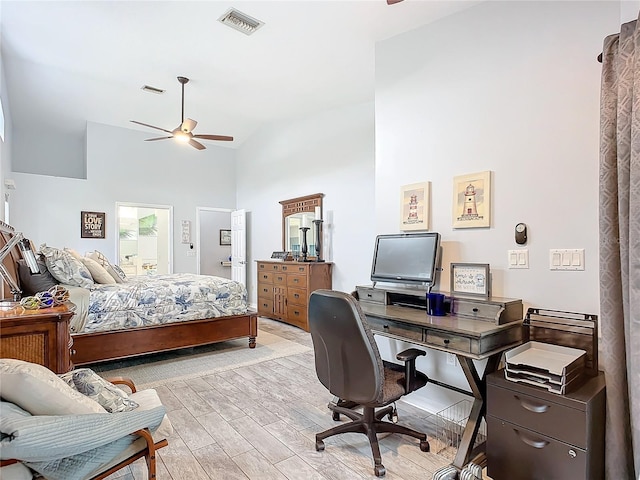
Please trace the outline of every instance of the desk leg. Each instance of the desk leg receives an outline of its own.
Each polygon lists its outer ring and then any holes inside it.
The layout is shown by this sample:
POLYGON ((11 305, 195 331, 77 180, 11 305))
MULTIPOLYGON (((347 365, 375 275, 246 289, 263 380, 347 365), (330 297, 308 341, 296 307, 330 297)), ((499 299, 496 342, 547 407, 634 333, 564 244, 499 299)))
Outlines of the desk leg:
POLYGON ((474 398, 472 409, 463 432, 461 441, 453 463, 456 468, 461 469, 472 459, 473 451, 477 435, 481 422, 485 415, 486 411, 485 399, 486 397, 486 376, 491 373, 497 370, 502 354, 498 353, 489 357, 482 378, 480 378, 472 359, 459 355, 457 357, 472 391, 474 398))

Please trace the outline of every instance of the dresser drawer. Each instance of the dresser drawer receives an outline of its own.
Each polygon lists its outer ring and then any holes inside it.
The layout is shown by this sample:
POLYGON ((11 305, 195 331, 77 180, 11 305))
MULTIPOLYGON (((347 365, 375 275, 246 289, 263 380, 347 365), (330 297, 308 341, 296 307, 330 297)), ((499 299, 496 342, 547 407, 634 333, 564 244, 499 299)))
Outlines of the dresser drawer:
POLYGON ((422 342, 423 340, 423 332, 422 328, 414 326, 375 317, 367 317, 367 322, 372 330, 384 334, 395 335, 411 339, 422 342))
POLYGON ((586 449, 587 429, 587 420, 585 412, 541 398, 489 384, 487 395, 487 413, 505 421, 518 424, 523 428, 542 433, 548 436, 577 447, 586 449))
POLYGON ((291 287, 306 288, 307 284, 307 277, 304 275, 300 275, 288 273, 286 282, 287 286, 291 287))
POLYGON ((288 265, 284 265, 282 266, 282 270, 287 272, 290 273, 297 274, 306 275, 308 270, 308 266, 303 264, 301 265, 290 264, 288 265))
POLYGON ((273 298, 273 286, 270 284, 266 284, 260 283, 258 287, 258 297, 268 299, 273 298))
POLYGON ((541 480, 596 479, 592 472, 588 472, 588 457, 586 451, 564 443, 550 437, 525 429, 520 426, 503 421, 492 416, 487 416, 487 458, 488 466, 487 475, 497 480, 541 480))
POLYGON ((286 285, 287 283, 287 276, 285 273, 281 272, 274 272, 273 275, 273 283, 276 285, 286 285))
POLYGON ((259 271, 258 274, 258 282, 261 283, 269 283, 269 284, 273 283, 273 274, 272 272, 264 271, 259 271))
POLYGON ((269 298, 260 297, 258 300, 258 314, 268 316, 273 314, 273 299, 269 298))
POLYGON ((307 305, 307 290, 303 289, 294 288, 288 287, 287 290, 287 299, 289 303, 299 305, 307 305))
POLYGON ((287 319, 289 322, 306 329, 308 325, 307 309, 307 305, 287 305, 287 319))
POLYGON ((457 351, 471 353, 471 342, 469 338, 443 332, 433 331, 430 330, 426 332, 426 343, 446 348, 457 351))

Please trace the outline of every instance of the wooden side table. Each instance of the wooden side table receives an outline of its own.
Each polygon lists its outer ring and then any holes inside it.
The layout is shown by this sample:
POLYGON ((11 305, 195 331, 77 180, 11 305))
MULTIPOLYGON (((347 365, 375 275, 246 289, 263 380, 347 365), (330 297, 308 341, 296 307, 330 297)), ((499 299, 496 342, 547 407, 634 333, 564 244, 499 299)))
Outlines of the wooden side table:
POLYGON ((74 313, 65 305, 45 309, 27 310, 20 306, 7 309, 0 309, 0 358, 13 358, 43 365, 56 373, 64 373, 70 371, 73 367, 70 357, 70 349, 72 345, 72 340, 69 329, 69 322, 74 313))

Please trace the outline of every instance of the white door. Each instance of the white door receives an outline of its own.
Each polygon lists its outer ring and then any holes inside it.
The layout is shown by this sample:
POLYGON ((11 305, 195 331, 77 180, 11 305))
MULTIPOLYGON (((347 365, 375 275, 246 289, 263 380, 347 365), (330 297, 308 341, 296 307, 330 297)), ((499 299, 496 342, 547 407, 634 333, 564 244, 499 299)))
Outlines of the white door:
POLYGON ((246 211, 242 209, 231 212, 231 223, 232 273, 232 280, 240 282, 246 286, 246 211))

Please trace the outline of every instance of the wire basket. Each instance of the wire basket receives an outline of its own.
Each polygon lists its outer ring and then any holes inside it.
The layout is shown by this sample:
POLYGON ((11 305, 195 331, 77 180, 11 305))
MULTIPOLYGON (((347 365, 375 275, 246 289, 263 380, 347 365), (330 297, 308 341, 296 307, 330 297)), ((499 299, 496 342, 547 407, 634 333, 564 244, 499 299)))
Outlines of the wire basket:
MULTIPOLYGON (((431 417, 429 422, 433 423, 434 440, 430 439, 431 451, 445 457, 452 461, 455 457, 458 448, 460 444, 467 420, 469 417, 473 403, 469 400, 462 400, 442 410, 431 417)), ((486 423, 483 421, 480 426, 478 434, 476 438, 476 445, 482 442, 486 439, 486 423)))

